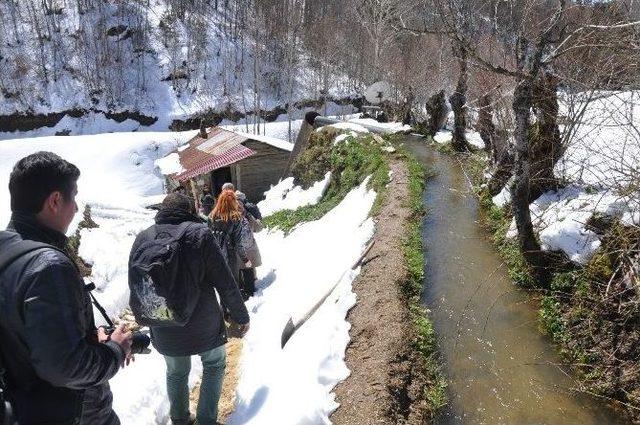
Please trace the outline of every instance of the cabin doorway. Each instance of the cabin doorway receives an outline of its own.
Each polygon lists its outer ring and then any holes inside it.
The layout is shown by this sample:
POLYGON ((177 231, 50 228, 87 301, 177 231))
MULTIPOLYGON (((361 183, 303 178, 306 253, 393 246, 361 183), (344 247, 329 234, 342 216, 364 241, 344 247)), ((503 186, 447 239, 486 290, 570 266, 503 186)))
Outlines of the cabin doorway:
POLYGON ((223 184, 228 182, 232 182, 232 176, 230 167, 222 167, 211 172, 211 186, 213 195, 216 199, 221 192, 223 184))

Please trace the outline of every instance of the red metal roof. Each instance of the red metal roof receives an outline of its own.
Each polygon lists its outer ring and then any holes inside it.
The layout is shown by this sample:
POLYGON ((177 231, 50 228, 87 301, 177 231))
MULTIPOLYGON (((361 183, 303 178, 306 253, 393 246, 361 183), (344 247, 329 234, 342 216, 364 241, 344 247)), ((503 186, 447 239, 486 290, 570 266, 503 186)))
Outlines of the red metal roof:
POLYGON ((174 176, 178 181, 183 181, 198 175, 206 173, 230 165, 257 153, 241 144, 249 139, 229 131, 216 127, 209 132, 206 139, 202 138, 199 134, 192 139, 189 143, 189 147, 183 150, 178 152, 180 163, 185 171, 174 176))

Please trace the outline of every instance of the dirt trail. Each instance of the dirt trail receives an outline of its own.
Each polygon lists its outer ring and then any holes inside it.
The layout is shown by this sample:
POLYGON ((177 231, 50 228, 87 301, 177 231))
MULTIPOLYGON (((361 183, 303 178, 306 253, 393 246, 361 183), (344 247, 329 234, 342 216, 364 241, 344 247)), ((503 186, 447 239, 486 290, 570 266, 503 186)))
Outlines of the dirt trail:
MULTIPOLYGON (((227 354, 227 362, 221 397, 218 405, 219 409, 218 421, 224 425, 229 415, 233 412, 235 405, 235 395, 238 382, 238 375, 239 359, 241 354, 243 343, 235 327, 228 326, 228 343, 226 344, 227 354)), ((196 413, 197 402, 200 392, 200 382, 191 390, 190 399, 190 411, 196 413)))
POLYGON ((406 276, 403 254, 402 241, 410 213, 408 206, 408 171, 403 161, 393 158, 390 165, 393 174, 386 199, 376 220, 375 244, 368 256, 371 261, 365 263, 360 274, 352 284, 357 297, 357 304, 346 317, 351 324, 351 341, 346 352, 346 363, 351 372, 350 377, 336 387, 335 392, 340 406, 331 417, 334 424, 374 424, 405 423, 416 424, 424 422, 424 410, 420 406, 425 382, 415 365, 420 364, 408 348, 412 337, 412 328, 405 301, 400 292, 400 284, 406 276))

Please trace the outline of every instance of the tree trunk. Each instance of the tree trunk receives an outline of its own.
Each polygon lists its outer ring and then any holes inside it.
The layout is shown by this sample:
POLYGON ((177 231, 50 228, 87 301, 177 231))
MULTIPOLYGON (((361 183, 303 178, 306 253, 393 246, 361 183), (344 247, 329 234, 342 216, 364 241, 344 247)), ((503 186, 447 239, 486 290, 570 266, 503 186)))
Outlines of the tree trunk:
POLYGON ((489 194, 493 197, 500 193, 507 184, 513 173, 515 159, 513 154, 506 149, 498 158, 496 161, 493 173, 488 183, 488 188, 489 194))
POLYGON ((533 94, 532 81, 527 79, 521 79, 514 90, 513 108, 515 116, 515 129, 514 133, 516 154, 514 174, 515 180, 511 190, 514 219, 517 227, 519 248, 528 264, 532 267, 538 281, 547 282, 548 274, 544 266, 544 259, 541 251, 541 247, 534 233, 529 206, 530 202, 530 178, 529 137, 531 126, 531 111, 533 94))
POLYGON ((458 80, 455 91, 450 97, 450 101, 454 115, 454 126, 452 146, 456 151, 461 152, 468 150, 468 143, 466 139, 466 97, 468 86, 468 78, 467 53, 465 47, 460 47, 457 53, 459 65, 459 73, 458 80))
POLYGON ((498 162, 498 154, 494 142, 496 135, 496 129, 493 120, 493 108, 491 104, 490 95, 486 94, 481 96, 479 100, 478 125, 479 133, 485 145, 485 150, 489 156, 490 159, 494 164, 498 162))
POLYGON ((442 128, 443 128, 446 122, 448 109, 446 103, 445 92, 442 90, 435 94, 428 99, 425 106, 429 116, 428 129, 429 135, 433 137, 442 128))
POLYGON ((554 175, 554 168, 563 153, 561 139, 557 121, 558 117, 557 78, 550 74, 543 71, 536 78, 532 88, 532 101, 537 120, 530 132, 530 157, 531 171, 530 202, 534 201, 543 193, 550 190, 558 190, 558 181, 554 175))

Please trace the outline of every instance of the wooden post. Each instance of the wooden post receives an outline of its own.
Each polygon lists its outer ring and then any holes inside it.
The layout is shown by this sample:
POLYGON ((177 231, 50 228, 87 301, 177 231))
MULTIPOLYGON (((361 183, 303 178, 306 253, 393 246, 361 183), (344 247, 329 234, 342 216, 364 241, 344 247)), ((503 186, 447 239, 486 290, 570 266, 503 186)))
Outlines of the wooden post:
POLYGON ((192 196, 194 200, 194 204, 196 211, 199 211, 201 206, 200 205, 200 201, 199 199, 197 186, 194 179, 192 177, 190 180, 189 178, 190 189, 191 187, 192 196))

